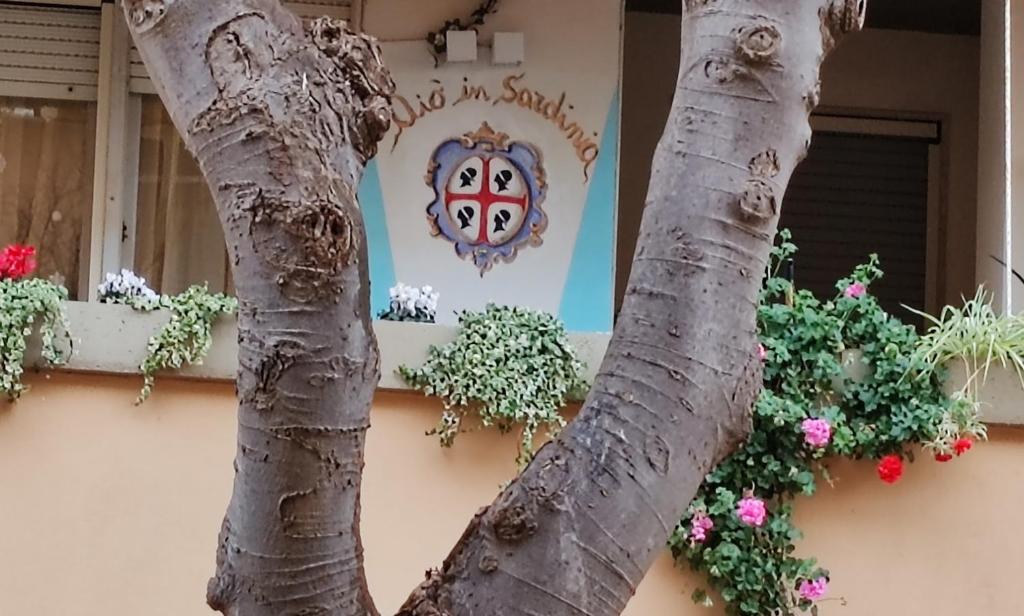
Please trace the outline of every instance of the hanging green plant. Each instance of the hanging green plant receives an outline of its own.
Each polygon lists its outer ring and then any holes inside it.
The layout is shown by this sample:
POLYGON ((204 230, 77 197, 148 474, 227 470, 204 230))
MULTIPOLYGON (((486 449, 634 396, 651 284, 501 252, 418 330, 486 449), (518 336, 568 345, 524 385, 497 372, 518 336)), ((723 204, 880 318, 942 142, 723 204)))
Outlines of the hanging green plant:
MULTIPOLYGON (((785 232, 780 245, 773 253, 758 315, 765 388, 754 408, 754 428, 748 444, 709 474, 669 543, 677 560, 706 575, 733 615, 817 613, 816 602, 826 596, 830 574, 811 558, 797 558, 795 542, 802 536, 792 520, 792 502, 796 495, 814 495, 819 478, 830 482, 825 458, 878 459, 877 473, 881 482, 898 483, 917 445, 933 448, 936 462, 947 462, 965 453, 986 434, 974 408, 944 394, 942 354, 935 351, 939 336, 922 340, 916 330, 884 312, 869 290, 882 275, 875 258, 838 284, 835 298, 823 302, 778 275, 781 267, 796 251, 785 232), (863 370, 850 370, 852 362, 861 362, 863 370)), ((693 600, 709 605, 709 594, 699 590, 693 600)))
POLYGON ((123 302, 139 310, 163 309, 170 312, 170 321, 148 342, 147 355, 140 368, 144 378, 144 383, 136 403, 141 404, 149 397, 155 384, 156 373, 168 369, 178 370, 184 366, 201 364, 213 344, 212 329, 213 323, 221 316, 235 313, 238 306, 237 299, 221 294, 211 294, 205 284, 191 287, 183 293, 173 296, 161 296, 155 302, 147 295, 132 294, 123 302))
POLYGON ((522 465, 532 457, 536 432, 543 426, 553 433, 565 425, 561 410, 570 398, 581 396, 587 386, 584 376, 584 368, 571 345, 563 324, 554 316, 524 308, 488 305, 483 312, 466 311, 460 314, 458 335, 452 342, 442 347, 430 347, 426 364, 419 368, 399 367, 399 375, 412 386, 442 399, 445 407, 440 424, 431 434, 439 435, 442 446, 450 447, 462 427, 463 418, 470 413, 477 413, 484 426, 495 426, 504 434, 517 428, 522 430, 518 460, 522 465))
POLYGON ((71 339, 64 305, 68 298, 68 292, 64 287, 42 279, 29 277, 36 269, 35 250, 32 246, 10 245, 0 252, 0 390, 11 401, 17 400, 26 389, 22 382, 27 340, 37 326, 41 336, 41 355, 48 364, 55 366, 65 364, 71 352, 71 339), (62 341, 66 346, 66 350, 57 342, 62 341))

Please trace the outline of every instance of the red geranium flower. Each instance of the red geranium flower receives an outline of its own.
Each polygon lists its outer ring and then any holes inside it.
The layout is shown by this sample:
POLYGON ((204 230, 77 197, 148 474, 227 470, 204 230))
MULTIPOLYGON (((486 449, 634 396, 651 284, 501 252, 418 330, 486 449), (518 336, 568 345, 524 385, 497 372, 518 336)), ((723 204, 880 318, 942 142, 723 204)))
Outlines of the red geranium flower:
POLYGON ((13 244, 0 251, 0 279, 19 279, 30 275, 36 268, 36 251, 34 247, 25 245, 13 244))
POLYGON ((953 448, 957 456, 959 456, 965 453, 971 449, 973 445, 973 441, 968 438, 960 438, 954 443, 953 448))
POLYGON ((943 453, 936 453, 935 456, 935 461, 943 463, 953 460, 953 454, 943 453))
POLYGON ((884 483, 892 484, 898 481, 901 477, 903 473, 903 463, 900 457, 896 455, 887 455, 880 460, 877 469, 878 476, 884 483))

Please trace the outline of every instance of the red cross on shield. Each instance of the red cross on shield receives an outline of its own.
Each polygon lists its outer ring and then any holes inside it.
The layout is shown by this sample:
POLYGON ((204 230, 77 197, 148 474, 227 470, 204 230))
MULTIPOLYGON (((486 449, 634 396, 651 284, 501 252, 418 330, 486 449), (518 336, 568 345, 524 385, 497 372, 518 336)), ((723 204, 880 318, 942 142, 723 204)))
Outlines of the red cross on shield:
POLYGON ((445 206, 454 226, 469 244, 497 246, 514 237, 523 224, 529 202, 528 187, 518 168, 502 156, 482 156, 476 155, 467 159, 457 166, 448 181, 445 194, 445 206))

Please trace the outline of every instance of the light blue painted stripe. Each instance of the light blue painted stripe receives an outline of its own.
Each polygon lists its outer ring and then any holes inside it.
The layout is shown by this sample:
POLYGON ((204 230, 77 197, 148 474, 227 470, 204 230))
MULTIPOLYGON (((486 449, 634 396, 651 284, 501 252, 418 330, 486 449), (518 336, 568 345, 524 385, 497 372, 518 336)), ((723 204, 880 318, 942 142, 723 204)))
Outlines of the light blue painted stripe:
POLYGON ((396 282, 394 263, 388 231, 383 197, 377 161, 372 159, 366 167, 359 189, 358 196, 364 220, 368 245, 371 286, 371 307, 374 318, 381 311, 387 309, 390 303, 389 290, 396 282))
POLYGON ((617 194, 617 159, 619 136, 619 97, 617 92, 612 100, 602 139, 600 154, 589 191, 560 308, 560 316, 570 331, 607 332, 612 330, 614 295, 615 230, 617 194))

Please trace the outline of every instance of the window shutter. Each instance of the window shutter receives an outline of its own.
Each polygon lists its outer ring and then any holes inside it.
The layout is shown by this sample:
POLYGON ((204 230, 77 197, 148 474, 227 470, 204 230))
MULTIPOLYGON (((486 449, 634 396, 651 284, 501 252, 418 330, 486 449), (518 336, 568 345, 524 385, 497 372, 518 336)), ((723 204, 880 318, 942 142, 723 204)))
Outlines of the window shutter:
MULTIPOLYGON (((283 4, 305 20, 327 15, 336 18, 352 21, 354 16, 353 5, 353 0, 315 0, 287 1, 283 4)), ((130 91, 134 93, 149 94, 156 94, 138 51, 133 45, 130 52, 130 91)))
POLYGON ((905 310, 901 304, 923 311, 926 301, 929 156, 929 140, 916 138, 828 133, 816 133, 807 159, 798 167, 791 181, 784 203, 780 228, 789 228, 799 249, 794 262, 794 278, 798 287, 808 289, 820 298, 829 299, 836 295, 835 283, 850 274, 855 266, 866 262, 870 254, 878 253, 885 277, 870 289, 886 310, 905 321, 917 323, 919 319, 905 310))
POLYGON ((0 6, 0 87, 5 96, 17 96, 82 100, 96 100, 98 87, 100 44, 100 14, 97 10, 7 6, 0 6))

